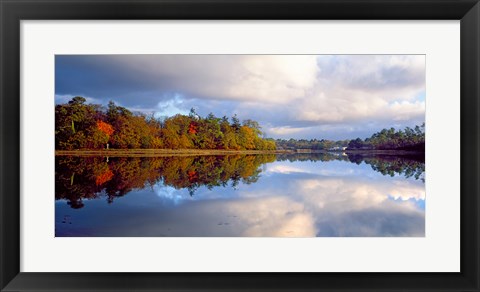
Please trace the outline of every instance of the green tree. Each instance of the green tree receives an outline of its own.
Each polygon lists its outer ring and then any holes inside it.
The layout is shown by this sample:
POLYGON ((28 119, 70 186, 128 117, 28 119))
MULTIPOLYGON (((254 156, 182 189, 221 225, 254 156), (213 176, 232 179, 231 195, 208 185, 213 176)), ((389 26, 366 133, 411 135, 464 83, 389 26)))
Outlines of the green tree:
POLYGON ((106 143, 111 143, 111 148, 123 149, 132 148, 154 148, 187 149, 193 148, 200 149, 232 149, 236 150, 245 149, 251 150, 256 149, 267 149, 272 150, 276 148, 274 140, 268 141, 261 137, 261 128, 258 122, 251 120, 245 120, 242 126, 235 114, 230 125, 227 117, 218 118, 212 113, 203 118, 197 114, 192 107, 189 116, 178 114, 172 117, 168 117, 163 120, 157 120, 153 115, 149 116, 133 113, 129 110, 110 101, 106 109, 98 105, 86 104, 86 99, 82 97, 75 97, 66 104, 56 105, 55 110, 55 133, 57 149, 93 149, 104 148, 106 143))

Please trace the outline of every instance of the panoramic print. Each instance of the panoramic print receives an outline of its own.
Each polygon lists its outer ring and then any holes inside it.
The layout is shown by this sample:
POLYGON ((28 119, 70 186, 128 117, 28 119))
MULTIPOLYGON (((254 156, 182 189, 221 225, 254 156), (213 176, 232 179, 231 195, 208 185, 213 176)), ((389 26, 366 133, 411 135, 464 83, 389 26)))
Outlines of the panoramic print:
POLYGON ((426 200, 425 183, 425 55, 162 55, 55 55, 55 237, 424 237, 426 200))

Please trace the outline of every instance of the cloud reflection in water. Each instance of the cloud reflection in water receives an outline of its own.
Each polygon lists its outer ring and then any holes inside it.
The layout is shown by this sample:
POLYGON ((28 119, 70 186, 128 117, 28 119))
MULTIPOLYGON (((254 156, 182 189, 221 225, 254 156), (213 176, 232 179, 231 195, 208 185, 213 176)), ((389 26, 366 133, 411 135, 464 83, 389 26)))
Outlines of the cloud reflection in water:
POLYGON ((230 182, 216 187, 201 186, 196 189, 194 195, 190 197, 188 189, 165 185, 163 179, 150 187, 131 190, 128 195, 115 199, 114 204, 105 204, 104 200, 96 199, 84 201, 86 207, 75 210, 71 208, 62 200, 58 200, 56 206, 56 218, 57 236, 85 236, 81 233, 91 236, 208 236, 221 237, 225 236, 248 237, 341 237, 425 236, 425 187, 423 181, 400 175, 388 176, 375 171, 366 163, 359 164, 335 161, 277 161, 266 164, 254 182, 241 181, 233 188, 230 182), (67 226, 59 222, 64 215, 71 216, 73 224, 67 226))

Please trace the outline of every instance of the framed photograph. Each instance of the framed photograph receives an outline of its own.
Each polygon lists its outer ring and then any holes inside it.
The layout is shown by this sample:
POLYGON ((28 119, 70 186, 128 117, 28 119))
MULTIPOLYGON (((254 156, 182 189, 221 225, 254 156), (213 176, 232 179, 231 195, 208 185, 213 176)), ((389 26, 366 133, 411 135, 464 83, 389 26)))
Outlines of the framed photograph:
POLYGON ((1 291, 95 291, 99 290, 120 291, 277 291, 359 291, 479 291, 479 133, 480 7, 477 1, 244 1, 46 1, 1 1, 1 126, 0 130, 1 192, 1 291))

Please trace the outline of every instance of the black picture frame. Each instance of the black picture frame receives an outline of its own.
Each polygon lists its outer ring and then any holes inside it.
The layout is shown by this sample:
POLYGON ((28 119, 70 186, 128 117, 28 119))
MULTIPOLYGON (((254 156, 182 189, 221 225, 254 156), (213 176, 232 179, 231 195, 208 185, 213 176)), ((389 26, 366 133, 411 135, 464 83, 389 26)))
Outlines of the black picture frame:
POLYGON ((0 291, 134 291, 307 291, 357 291, 480 291, 479 264, 479 157, 480 147, 479 143, 480 23, 480 5, 477 0, 421 0, 417 1, 401 0, 276 0, 224 0, 144 0, 140 1, 128 0, 111 1, 107 0, 0 0, 1 36, 0 160, 1 212, 0 227, 1 241, 0 291), (437 20, 442 19, 461 20, 461 272, 457 273, 24 273, 20 272, 20 60, 20 20, 46 20, 50 19, 114 20, 141 19, 277 19, 281 20, 304 19, 324 19, 355 20, 374 19, 437 20))

